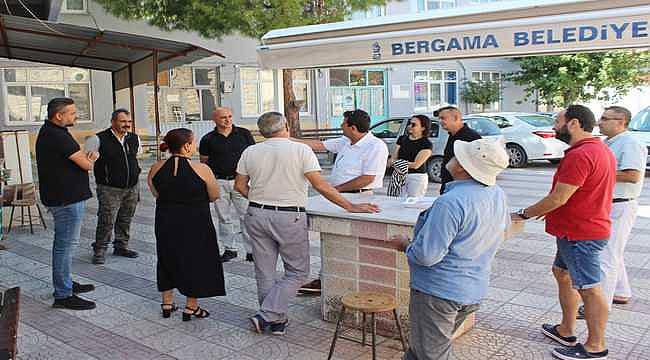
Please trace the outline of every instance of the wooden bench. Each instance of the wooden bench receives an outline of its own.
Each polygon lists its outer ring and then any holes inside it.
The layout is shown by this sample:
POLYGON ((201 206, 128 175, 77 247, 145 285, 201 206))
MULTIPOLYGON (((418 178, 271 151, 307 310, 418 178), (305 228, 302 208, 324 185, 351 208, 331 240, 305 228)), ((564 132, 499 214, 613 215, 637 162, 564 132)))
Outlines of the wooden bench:
POLYGON ((20 293, 20 288, 16 287, 3 292, 4 294, 0 293, 0 360, 6 360, 15 359, 17 348, 17 333, 19 321, 20 293))

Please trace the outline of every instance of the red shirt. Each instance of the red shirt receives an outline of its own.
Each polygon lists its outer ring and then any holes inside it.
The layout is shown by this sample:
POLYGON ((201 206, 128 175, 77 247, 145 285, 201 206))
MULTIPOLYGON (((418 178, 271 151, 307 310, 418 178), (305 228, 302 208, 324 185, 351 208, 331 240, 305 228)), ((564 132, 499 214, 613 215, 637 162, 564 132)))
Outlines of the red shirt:
POLYGON ((567 149, 563 158, 554 176, 552 192, 558 182, 578 186, 576 191, 565 204, 546 215, 546 232, 557 237, 573 240, 605 240, 610 237, 611 229, 610 213, 612 206, 613 191, 616 183, 616 161, 612 151, 598 138, 594 137, 582 140, 567 149))

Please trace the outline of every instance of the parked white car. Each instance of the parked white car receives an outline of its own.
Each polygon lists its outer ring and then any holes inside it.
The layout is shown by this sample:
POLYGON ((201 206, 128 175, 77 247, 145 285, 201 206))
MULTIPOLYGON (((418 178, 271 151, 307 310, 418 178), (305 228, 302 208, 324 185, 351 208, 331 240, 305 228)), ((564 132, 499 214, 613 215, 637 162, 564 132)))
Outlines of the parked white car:
MULTIPOLYGON (((440 183, 443 155, 444 151, 449 135, 439 124, 438 119, 434 118, 432 122, 431 136, 429 138, 433 145, 433 153, 427 163, 427 169, 430 181, 440 183)), ((406 133, 406 128, 410 117, 405 118, 392 118, 378 123, 371 126, 370 131, 377 137, 383 140, 387 145, 389 149, 389 154, 392 154, 398 138, 406 133)), ((468 115, 464 115, 463 120, 468 126, 485 138, 492 138, 504 141, 501 131, 490 119, 482 116, 468 115)))
POLYGON ((629 129, 633 135, 637 139, 648 148, 649 153, 646 164, 646 170, 650 170, 650 105, 635 115, 631 120, 629 125, 629 129))
POLYGON ((567 144, 555 138, 554 123, 553 117, 547 115, 531 113, 507 112, 502 112, 498 113, 490 113, 474 114, 480 116, 487 117, 493 120, 501 130, 506 142, 506 147, 510 156, 510 166, 515 168, 524 167, 531 161, 536 160, 547 160, 553 163, 557 163, 564 156, 564 150, 568 148, 567 144))

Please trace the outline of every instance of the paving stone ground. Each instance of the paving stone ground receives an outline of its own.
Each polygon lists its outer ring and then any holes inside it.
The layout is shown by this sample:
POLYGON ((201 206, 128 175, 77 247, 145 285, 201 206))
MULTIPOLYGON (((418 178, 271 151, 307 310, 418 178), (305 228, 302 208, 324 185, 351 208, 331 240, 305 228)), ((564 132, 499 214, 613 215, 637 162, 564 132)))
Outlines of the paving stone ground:
MULTIPOLYGON (((95 266, 90 263, 96 223, 96 198, 88 202, 80 244, 75 251, 73 268, 75 280, 97 285, 96 291, 84 295, 97 301, 97 308, 91 311, 77 312, 52 308, 51 266, 52 220, 47 214, 48 229, 31 235, 27 227, 14 229, 5 243, 10 247, 8 251, 0 251, 0 290, 19 285, 23 293, 19 337, 19 359, 123 359, 134 360, 157 359, 288 359, 305 360, 326 358, 334 326, 320 319, 319 297, 297 297, 290 307, 291 324, 285 336, 259 335, 251 331, 247 318, 257 309, 253 266, 241 259, 224 264, 228 296, 199 300, 212 314, 210 318, 182 323, 180 312, 167 319, 161 317, 155 278, 155 240, 153 234, 153 216, 154 202, 142 179, 142 196, 132 228, 131 246, 142 254, 136 260, 108 256, 105 266, 95 266)), ((455 342, 454 359, 551 359, 550 351, 555 345, 543 337, 539 330, 542 322, 557 322, 561 315, 554 282, 550 270, 555 250, 554 240, 544 233, 542 222, 530 222, 522 235, 503 244, 494 261, 489 292, 478 313, 476 327, 455 342)), ((635 296, 629 305, 615 305, 610 316, 606 335, 612 359, 650 359, 650 211, 650 180, 647 176, 638 217, 627 247, 625 257, 635 296)), ((554 167, 539 162, 528 169, 508 169, 499 179, 499 183, 506 191, 512 208, 529 205, 543 196, 549 189, 554 167)), ((340 340, 335 355, 336 359, 371 359, 370 348, 340 340)), ((379 359, 400 359, 402 354, 396 341, 388 340, 379 347, 379 359)), ((311 241, 312 274, 317 277, 320 267, 319 240, 314 237, 311 241)), ((578 325, 579 339, 584 341, 586 328, 581 321, 578 325)), ((436 193, 438 187, 433 183, 428 192, 436 193)))

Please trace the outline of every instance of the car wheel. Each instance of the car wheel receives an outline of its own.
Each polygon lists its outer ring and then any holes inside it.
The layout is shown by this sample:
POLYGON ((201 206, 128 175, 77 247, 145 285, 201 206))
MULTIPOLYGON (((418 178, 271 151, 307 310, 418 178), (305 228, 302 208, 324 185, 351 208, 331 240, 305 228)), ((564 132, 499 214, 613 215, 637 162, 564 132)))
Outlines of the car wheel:
POLYGON ((561 159, 549 159, 548 161, 552 164, 554 164, 555 165, 560 163, 561 159))
POLYGON ((427 164, 427 170, 430 181, 437 183, 441 183, 441 174, 443 161, 442 157, 437 156, 430 159, 427 164))
POLYGON ((510 159, 510 167, 517 168, 525 167, 528 161, 526 153, 522 147, 516 144, 507 144, 506 146, 510 159))

